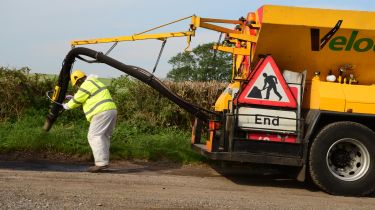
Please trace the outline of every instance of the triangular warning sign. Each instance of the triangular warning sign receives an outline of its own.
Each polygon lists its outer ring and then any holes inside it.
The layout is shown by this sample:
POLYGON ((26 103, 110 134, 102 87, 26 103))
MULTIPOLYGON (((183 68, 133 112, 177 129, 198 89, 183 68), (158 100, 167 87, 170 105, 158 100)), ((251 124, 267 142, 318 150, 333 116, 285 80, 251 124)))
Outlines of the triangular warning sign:
POLYGON ((252 73, 249 77, 250 79, 248 83, 240 95, 238 99, 238 103, 252 104, 274 106, 283 107, 287 107, 296 108, 296 101, 284 79, 281 73, 274 60, 270 55, 265 58, 260 60, 256 67, 252 73))

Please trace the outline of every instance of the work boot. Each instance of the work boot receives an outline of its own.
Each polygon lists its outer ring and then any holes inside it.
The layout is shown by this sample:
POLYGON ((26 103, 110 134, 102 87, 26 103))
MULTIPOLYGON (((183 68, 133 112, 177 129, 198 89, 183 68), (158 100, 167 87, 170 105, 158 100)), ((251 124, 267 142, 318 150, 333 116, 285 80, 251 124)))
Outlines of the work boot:
POLYGON ((104 165, 106 166, 92 166, 87 169, 87 172, 96 173, 104 172, 107 168, 108 170, 108 165, 104 165))

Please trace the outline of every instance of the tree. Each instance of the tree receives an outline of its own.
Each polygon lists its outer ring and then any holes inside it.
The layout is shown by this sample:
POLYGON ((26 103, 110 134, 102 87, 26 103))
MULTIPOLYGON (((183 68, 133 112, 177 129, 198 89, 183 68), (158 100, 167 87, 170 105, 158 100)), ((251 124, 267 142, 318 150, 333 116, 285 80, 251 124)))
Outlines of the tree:
POLYGON ((172 66, 172 70, 167 74, 167 78, 168 78, 174 81, 208 81, 212 80, 223 81, 229 81, 231 72, 232 63, 232 59, 231 54, 217 51, 215 56, 212 47, 214 43, 208 43, 206 44, 200 45, 195 48, 190 52, 187 51, 182 53, 179 53, 168 61, 172 66))

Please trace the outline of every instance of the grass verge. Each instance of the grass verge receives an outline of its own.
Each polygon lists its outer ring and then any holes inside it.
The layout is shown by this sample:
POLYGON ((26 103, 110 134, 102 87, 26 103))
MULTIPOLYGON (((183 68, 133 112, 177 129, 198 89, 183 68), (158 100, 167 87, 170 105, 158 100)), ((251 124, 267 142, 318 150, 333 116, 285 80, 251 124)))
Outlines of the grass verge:
MULTIPOLYGON (((87 141, 87 132, 89 123, 83 120, 70 122, 63 119, 57 122, 49 132, 43 132, 42 127, 44 120, 44 115, 36 115, 34 114, 26 115, 17 121, 13 122, 0 122, 0 152, 21 152, 34 153, 65 154, 73 156, 78 155, 91 155, 91 150, 87 141)), ((190 147, 190 132, 178 130, 177 128, 155 128, 146 130, 125 122, 118 122, 111 141, 111 159, 134 159, 157 160, 169 160, 180 163, 187 163, 198 162, 203 160, 201 156, 192 151, 190 147)))

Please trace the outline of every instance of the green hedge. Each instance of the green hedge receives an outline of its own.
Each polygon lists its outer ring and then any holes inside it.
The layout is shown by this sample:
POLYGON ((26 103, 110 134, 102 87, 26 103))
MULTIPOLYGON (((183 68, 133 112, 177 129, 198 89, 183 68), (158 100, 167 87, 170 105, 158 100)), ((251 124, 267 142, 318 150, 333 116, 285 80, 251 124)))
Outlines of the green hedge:
POLYGON ((4 67, 0 67, 0 121, 16 120, 22 117, 27 109, 31 108, 38 109, 42 109, 48 106, 48 102, 45 98, 45 92, 53 87, 54 79, 50 77, 44 76, 40 74, 29 74, 30 69, 26 67, 19 69, 11 69, 4 67))
MULTIPOLYGON (((174 127, 185 130, 190 129, 192 116, 156 91, 140 81, 124 76, 112 80, 109 89, 118 107, 119 114, 118 121, 125 121, 144 132, 149 132, 153 130, 157 127, 174 127)), ((37 113, 46 115, 50 103, 45 95, 46 91, 52 90, 57 80, 56 76, 37 74, 30 74, 30 69, 26 67, 19 69, 11 69, 4 67, 0 67, 0 108, 0 121, 13 121, 18 120, 31 111, 27 111, 32 109, 33 114, 37 113)), ((211 110, 217 98, 225 87, 225 84, 217 82, 175 82, 165 81, 164 83, 173 91, 188 101, 211 110)), ((85 119, 80 109, 70 111, 66 111, 59 117, 58 121, 65 123, 85 119)), ((74 95, 74 91, 70 88, 69 93, 74 95)))

